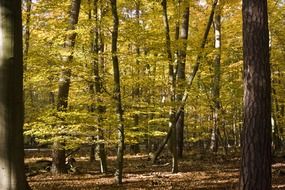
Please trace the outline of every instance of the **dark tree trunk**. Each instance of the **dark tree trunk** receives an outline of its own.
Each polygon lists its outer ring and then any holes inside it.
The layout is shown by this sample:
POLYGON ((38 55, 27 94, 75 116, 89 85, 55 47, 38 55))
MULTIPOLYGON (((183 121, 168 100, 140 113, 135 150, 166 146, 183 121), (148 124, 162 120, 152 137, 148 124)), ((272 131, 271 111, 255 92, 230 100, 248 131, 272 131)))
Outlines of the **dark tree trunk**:
MULTIPOLYGON (((95 154, 96 144, 92 142, 90 149, 90 153, 89 160, 91 162, 95 162, 96 159, 95 154)), ((94 136, 92 136, 92 140, 94 141, 95 140, 94 136)))
MULTIPOLYGON (((65 48, 68 55, 62 57, 62 62, 63 60, 65 66, 61 72, 61 73, 58 84, 58 95, 57 110, 60 111, 66 111, 66 110, 68 106, 68 98, 70 83, 71 72, 70 65, 73 59, 73 50, 75 43, 76 33, 74 32, 67 36, 64 44, 64 48, 65 48)), ((53 151, 53 161, 52 172, 55 173, 65 173, 67 172, 65 166, 65 151, 64 147, 63 142, 54 142, 53 151)), ((80 8, 81 0, 72 0, 71 3, 70 18, 68 28, 68 30, 74 30, 75 26, 78 22, 79 12, 80 8)))
POLYGON ((112 59, 113 63, 114 81, 114 99, 116 102, 116 112, 118 119, 118 140, 117 161, 117 165, 115 175, 115 179, 118 184, 122 184, 123 165, 124 147, 124 130, 123 117, 123 113, 121 99, 120 80, 120 76, 119 63, 117 53, 118 29, 119 25, 119 20, 117 10, 117 1, 115 0, 110 0, 112 9, 113 22, 112 41, 112 59))
MULTIPOLYGON (((140 152, 140 149, 139 142, 135 142, 137 143, 131 145, 130 148, 131 153, 136 154, 140 152)), ((139 122, 139 114, 134 114, 133 118, 134 126, 135 127, 137 128, 133 130, 135 132, 137 132, 138 131, 137 126, 138 128, 139 122)), ((138 141, 139 139, 137 138, 134 140, 138 141)))
MULTIPOLYGON (((189 17, 190 13, 189 6, 189 2, 185 0, 184 4, 185 8, 182 19, 180 34, 180 39, 183 43, 183 45, 178 52, 178 61, 177 74, 177 78, 178 86, 177 84, 178 89, 177 94, 177 101, 182 101, 183 95, 183 91, 185 87, 185 79, 186 81, 185 70, 186 57, 187 43, 189 27, 189 17)), ((178 158, 182 158, 183 156, 184 136, 184 111, 183 111, 180 116, 176 124, 177 136, 177 146, 178 158)))
POLYGON ((26 190, 30 189, 25 179, 24 166, 23 126, 24 118, 23 95, 23 57, 22 34, 21 3, 21 1, 13 0, 0 0, 0 77, 0 152, 0 186, 1 190, 26 190))
POLYGON ((269 38, 268 25, 267 4, 267 0, 243 0, 242 12, 243 14, 243 40, 244 72, 244 126, 242 134, 241 162, 240 179, 240 190, 250 190, 254 189, 263 190, 267 190, 271 189, 272 176, 271 175, 271 132, 271 82, 270 75, 269 52, 269 38))

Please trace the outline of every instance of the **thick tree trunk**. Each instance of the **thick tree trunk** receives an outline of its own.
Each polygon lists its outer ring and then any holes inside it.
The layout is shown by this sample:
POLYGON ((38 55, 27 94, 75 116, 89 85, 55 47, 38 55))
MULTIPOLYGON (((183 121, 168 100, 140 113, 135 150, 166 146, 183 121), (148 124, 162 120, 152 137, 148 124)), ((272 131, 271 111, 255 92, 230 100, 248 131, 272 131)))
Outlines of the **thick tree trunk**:
POLYGON ((124 147, 124 138, 125 140, 124 134, 123 113, 121 99, 120 80, 120 76, 119 63, 117 53, 118 29, 119 25, 119 20, 117 10, 117 0, 110 0, 112 9, 113 22, 112 41, 112 59, 113 63, 114 81, 114 99, 116 102, 116 112, 118 119, 118 140, 117 161, 117 165, 115 175, 115 179, 118 184, 122 184, 123 165, 124 147))
POLYGON ((25 179, 24 166, 23 127, 24 118, 23 95, 23 57, 22 34, 21 3, 21 1, 13 0, 0 0, 0 158, 0 186, 1 190, 26 190, 30 189, 25 179))
POLYGON ((243 14, 243 49, 244 63, 244 126, 242 134, 241 162, 240 179, 240 190, 250 190, 254 189, 263 190, 267 190, 271 189, 272 178, 271 173, 271 132, 271 83, 269 57, 269 38, 268 25, 267 4, 267 0, 243 0, 242 12, 243 14))
MULTIPOLYGON (((183 90, 185 87, 185 79, 186 81, 185 70, 186 57, 187 43, 189 27, 189 16, 190 14, 189 3, 190 2, 186 1, 184 3, 185 9, 183 14, 180 33, 180 37, 179 37, 183 44, 183 45, 178 52, 177 82, 178 82, 177 89, 178 87, 177 94, 177 101, 182 101, 183 95, 183 90)), ((183 111, 180 116, 176 124, 177 136, 177 146, 178 158, 182 158, 183 156, 184 136, 184 111, 183 111)))
POLYGON ((219 128, 218 128, 220 124, 219 114, 220 106, 220 79, 221 71, 220 73, 221 65, 220 67, 221 51, 221 17, 220 12, 221 7, 217 5, 217 11, 215 12, 214 23, 213 21, 215 33, 215 44, 216 54, 214 60, 214 73, 213 88, 212 92, 213 100, 213 125, 211 139, 211 143, 210 148, 213 152, 217 152, 218 151, 219 143, 219 128))
MULTIPOLYGON (((65 65, 61 73, 58 84, 58 95, 57 110, 60 111, 66 111, 68 104, 68 98, 70 83, 71 72, 70 65, 73 59, 73 50, 75 43, 76 33, 74 32, 67 36, 64 45, 65 50, 66 48, 67 56, 62 56, 63 65, 65 65)), ((62 143, 64 142, 54 142, 53 151, 53 161, 52 172, 55 173, 65 173, 67 172, 65 166, 65 150, 63 145, 62 143)), ((70 18, 69 23, 68 30, 74 30, 75 26, 78 22, 79 12, 80 8, 81 0, 71 0, 71 5, 70 18)))
POLYGON ((54 173, 59 174, 63 173, 67 173, 67 171, 65 165, 65 153, 64 144, 59 142, 54 142, 53 146, 52 159, 52 166, 51 171, 54 173))

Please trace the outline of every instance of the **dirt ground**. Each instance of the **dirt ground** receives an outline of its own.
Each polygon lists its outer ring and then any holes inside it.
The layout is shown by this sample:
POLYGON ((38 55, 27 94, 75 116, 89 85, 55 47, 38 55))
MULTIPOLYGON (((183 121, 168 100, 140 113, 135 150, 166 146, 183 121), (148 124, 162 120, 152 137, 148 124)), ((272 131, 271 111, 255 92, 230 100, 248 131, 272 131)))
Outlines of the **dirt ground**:
MULTIPOLYGON (((160 164, 154 166, 149 160, 149 156, 141 154, 139 155, 125 155, 125 161, 123 185, 119 186, 115 184, 113 175, 115 170, 115 157, 108 157, 109 169, 109 173, 104 175, 99 173, 99 162, 90 163, 87 157, 75 157, 76 161, 76 164, 80 171, 79 173, 68 174, 56 176, 52 176, 50 172, 43 171, 34 176, 28 177, 28 181, 33 190, 111 190, 115 189, 122 190, 126 189, 137 190, 149 189, 160 190, 166 189, 167 190, 185 189, 194 190, 231 190, 236 189, 238 181, 239 169, 239 161, 238 156, 207 155, 207 157, 200 154, 193 154, 186 155, 179 163, 180 172, 176 174, 172 174, 171 171, 170 159, 166 158, 162 159, 160 164)), ((273 169, 273 189, 285 189, 285 174, 281 175, 279 171, 285 169, 285 159, 274 160, 273 169)), ((26 158, 26 163, 30 164, 41 158, 37 157, 26 158)))

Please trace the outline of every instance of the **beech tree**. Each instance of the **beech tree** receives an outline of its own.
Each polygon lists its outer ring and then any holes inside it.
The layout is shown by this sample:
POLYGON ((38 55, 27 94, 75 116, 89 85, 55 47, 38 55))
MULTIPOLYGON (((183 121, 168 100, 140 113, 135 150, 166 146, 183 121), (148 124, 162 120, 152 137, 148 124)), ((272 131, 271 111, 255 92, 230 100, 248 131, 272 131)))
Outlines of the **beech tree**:
MULTIPOLYGON (((24 36, 24 45, 25 43, 24 50, 24 63, 28 62, 27 61, 29 51, 30 31, 30 24, 32 4, 32 0, 26 0, 25 3, 26 7, 25 5, 26 11, 25 9, 27 16, 26 14, 25 26, 26 24, 25 32, 23 38, 24 36)), ((24 68, 26 67, 25 65, 24 68)))
POLYGON ((118 139, 117 160, 117 165, 115 175, 115 179, 118 184, 122 184, 123 165, 124 147, 124 141, 125 139, 123 117, 123 112, 121 98, 121 92, 120 75, 119 62, 117 52, 118 54, 118 47, 117 49, 118 43, 118 37, 119 19, 117 11, 117 1, 115 0, 110 0, 111 4, 112 13, 113 19, 112 43, 112 60, 113 64, 114 80, 113 97, 116 103, 116 110, 118 126, 118 139))
MULTIPOLYGON (((58 84, 58 95, 57 110, 60 111, 66 111, 68 104, 68 97, 70 85, 71 69, 71 65, 73 58, 73 49, 75 44, 76 32, 71 32, 71 34, 66 36, 66 39, 64 45, 65 50, 66 48, 66 53, 62 57, 63 64, 63 68, 60 74, 60 76, 58 84)), ((53 155, 53 164, 52 171, 55 173, 66 173, 65 162, 65 149, 63 146, 63 142, 55 142, 54 144, 53 155)), ((75 26, 78 22, 79 12, 80 8, 81 0, 72 0, 71 2, 70 15, 68 30, 74 30, 75 26)))
POLYGON ((267 0, 250 0, 252 1, 243 0, 242 10, 243 22, 243 45, 244 67, 244 126, 242 136, 240 183, 240 190, 252 190, 252 189, 267 190, 271 189, 271 140, 271 135, 272 131, 271 126, 271 83, 269 57, 269 36, 268 25, 267 4, 267 0))
POLYGON ((212 108, 213 112, 213 126, 211 138, 211 143, 210 147, 213 152, 218 152, 219 130, 220 119, 219 114, 221 105, 220 98, 220 91, 221 65, 221 13, 221 7, 218 3, 217 8, 217 9, 215 13, 213 24, 214 24, 215 46, 216 52, 214 60, 213 68, 214 72, 213 83, 213 87, 212 94, 213 104, 212 108))
MULTIPOLYGON (((182 47, 179 48, 178 53, 177 74, 177 78, 178 86, 177 84, 178 89, 177 98, 178 102, 183 100, 182 99, 183 95, 183 90, 185 86, 186 78, 185 69, 187 50, 187 44, 189 29, 189 18, 190 14, 189 3, 188 1, 183 1, 183 7, 184 9, 182 19, 179 39, 182 43, 182 47)), ((184 112, 182 112, 176 124, 177 136, 177 153, 179 158, 182 158, 183 154, 184 140, 184 124, 185 126, 184 112)))
POLYGON ((172 155, 172 172, 177 174, 178 170, 178 165, 177 146, 176 123, 174 119, 175 119, 175 109, 174 104, 175 100, 175 86, 176 88, 175 81, 176 76, 175 78, 173 59, 171 47, 170 33, 168 17, 167 10, 167 1, 163 0, 161 3, 163 10, 163 18, 165 34, 165 43, 167 54, 169 71, 169 76, 170 96, 171 102, 173 105, 171 105, 169 113, 169 127, 172 132, 170 137, 169 140, 168 146, 170 151, 172 155))
MULTIPOLYGON (((104 132, 102 128, 102 125, 103 115, 106 109, 103 103, 101 96, 103 91, 102 88, 100 76, 100 72, 102 72, 102 66, 100 70, 100 65, 102 65, 104 61, 100 58, 99 53, 102 53, 102 49, 104 49, 102 42, 101 29, 101 23, 100 19, 102 19, 102 14, 100 9, 100 5, 98 1, 99 0, 94 0, 94 5, 93 9, 94 13, 94 19, 96 26, 92 29, 91 40, 92 38, 91 45, 91 52, 94 53, 94 60, 92 60, 92 69, 94 76, 94 81, 91 82, 90 87, 91 92, 91 96, 93 96, 96 98, 92 98, 97 102, 92 102, 91 108, 90 111, 94 112, 95 110, 98 115, 97 121, 98 125, 98 128, 97 133, 98 131, 97 140, 99 141, 103 141, 104 139, 104 132)), ((100 160, 100 167, 101 173, 106 173, 107 171, 107 161, 105 148, 105 144, 101 142, 99 142, 97 147, 100 160)), ((95 146, 93 145, 92 144, 91 149, 90 161, 95 161, 95 146)))
POLYGON ((4 190, 25 190, 29 189, 25 178, 24 169, 24 158, 23 135, 23 121, 24 117, 23 102, 23 56, 22 33, 21 4, 21 1, 13 0, 1 0, 0 3, 0 155, 1 159, 0 164, 0 187, 4 190))

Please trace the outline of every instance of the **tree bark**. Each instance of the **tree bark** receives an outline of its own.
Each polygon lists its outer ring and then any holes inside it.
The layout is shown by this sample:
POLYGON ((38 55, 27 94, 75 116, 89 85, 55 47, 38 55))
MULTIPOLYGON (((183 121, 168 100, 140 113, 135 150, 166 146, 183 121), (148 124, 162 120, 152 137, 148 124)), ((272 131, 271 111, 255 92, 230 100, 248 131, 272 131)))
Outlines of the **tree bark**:
POLYGON ((31 12, 32 4, 32 0, 26 0, 25 3, 26 7, 26 11, 25 9, 27 15, 26 16, 25 27, 26 25, 24 35, 24 45, 25 43, 24 50, 24 56, 23 54, 24 62, 24 70, 28 69, 27 68, 27 62, 29 50, 30 42, 30 24, 31 12))
MULTIPOLYGON (((135 6, 136 8, 135 13, 136 17, 136 22, 137 26, 140 26, 140 4, 141 4, 140 0, 136 1, 135 2, 135 6)), ((140 138, 135 137, 135 139, 136 143, 132 144, 130 147, 131 152, 135 154, 139 153, 140 152, 139 139, 140 138)), ((134 101, 138 101, 140 96, 140 88, 139 84, 135 84, 135 86, 132 93, 134 101)), ((140 67, 140 63, 139 59, 140 55, 140 47, 139 42, 136 42, 135 46, 136 54, 136 67, 138 68, 140 67)), ((134 129, 133 130, 134 133, 138 132, 138 127, 140 119, 140 118, 139 114, 135 113, 133 116, 134 129)), ((133 68, 138 72, 135 72, 135 76, 140 77, 141 71, 140 73, 140 69, 133 68)))
POLYGON ((219 127, 218 129, 220 122, 219 118, 220 102, 220 83, 221 67, 220 63, 221 55, 221 17, 220 12, 221 7, 218 5, 215 13, 214 20, 213 25, 214 23, 215 42, 215 46, 216 52, 214 60, 214 67, 213 88, 212 92, 213 100, 213 125, 211 139, 211 143, 210 148, 213 152, 217 152, 218 151, 219 143, 219 127))
POLYGON ((273 135, 272 133, 273 148, 272 152, 275 153, 281 150, 282 150, 282 135, 283 131, 282 126, 282 116, 281 111, 283 104, 284 106, 284 102, 281 97, 279 100, 278 93, 278 88, 275 87, 281 84, 281 82, 280 78, 282 77, 278 68, 276 72, 273 71, 272 73, 277 73, 277 76, 272 75, 273 80, 272 81, 272 100, 274 107, 273 111, 272 109, 273 121, 274 121, 272 127, 273 135))
POLYGON ((269 57, 269 36, 268 25, 267 2, 266 0, 250 0, 252 1, 243 0, 242 10, 243 22, 243 47, 244 69, 244 125, 242 134, 242 138, 240 178, 239 188, 242 190, 250 190, 254 189, 263 190, 268 190, 272 188, 271 185, 272 181, 271 170, 271 135, 272 131, 271 126, 271 83, 269 57))
POLYGON ((175 116, 175 80, 174 67, 172 54, 171 45, 170 32, 168 19, 167 8, 167 1, 163 0, 161 3, 163 10, 163 16, 165 35, 165 43, 167 54, 168 60, 169 74, 169 78, 170 94, 171 104, 169 114, 169 126, 172 130, 172 132, 170 136, 168 146, 170 151, 172 155, 172 172, 177 174, 178 170, 178 165, 177 146, 177 142, 176 131, 175 127, 176 127, 174 120, 175 116))
POLYGON ((115 179, 117 183, 118 184, 122 184, 123 165, 124 147, 124 138, 125 140, 124 134, 123 113, 121 99, 120 80, 120 76, 119 63, 117 54, 118 52, 117 48, 118 34, 119 20, 117 10, 117 0, 110 0, 111 4, 112 13, 113 19, 112 43, 112 59, 113 63, 114 81, 114 99, 116 103, 116 112, 118 119, 118 139, 117 160, 117 165, 115 175, 115 179))
MULTIPOLYGON (((102 84, 103 86, 100 75, 104 76, 105 71, 104 50, 104 42, 103 38, 104 34, 101 28, 102 24, 102 19, 105 15, 107 11, 104 11, 103 1, 99 1, 98 3, 97 1, 97 17, 98 19, 96 20, 98 28, 97 27, 98 37, 98 46, 97 48, 98 52, 97 56, 98 68, 96 65, 94 69, 95 80, 95 84, 96 92, 97 96, 99 96, 103 93, 102 84)), ((100 97, 97 100, 99 104, 97 108, 98 114, 98 120, 99 126, 98 131, 97 140, 102 141, 104 141, 105 137, 105 135, 104 130, 100 128, 103 118, 102 114, 104 113, 106 109, 100 97)), ((107 155, 104 143, 99 143, 98 146, 98 153, 100 161, 100 169, 101 173, 107 173, 108 169, 107 159, 107 155)))
MULTIPOLYGON (((66 41, 65 39, 64 48, 66 49, 67 55, 62 56, 63 68, 61 72, 58 84, 58 95, 57 110, 60 111, 66 111, 66 110, 68 106, 68 98, 70 83, 71 71, 70 66, 73 59, 73 50, 75 43, 76 33, 74 32, 67 36, 66 37, 66 41)), ((53 151, 53 159, 52 172, 55 173, 65 173, 67 172, 65 166, 65 151, 63 142, 54 142, 53 151)), ((81 0, 71 0, 70 20, 69 21, 68 30, 74 30, 75 26, 78 22, 79 12, 80 8, 81 0)))
MULTIPOLYGON (((177 83, 178 81, 177 88, 178 88, 177 93, 177 100, 178 102, 182 101, 183 94, 183 90, 185 87, 185 79, 186 81, 185 69, 186 57, 187 43, 189 28, 189 14, 190 16, 189 2, 185 0, 184 4, 185 8, 182 18, 181 28, 180 32, 180 36, 179 39, 183 42, 182 46, 178 52, 178 56, 177 75, 177 83)), ((182 158, 183 156, 184 136, 184 112, 182 112, 176 124, 177 136, 177 150, 178 158, 182 158)))
POLYGON ((24 156, 23 133, 24 112, 23 95, 23 56, 22 29, 21 6, 21 1, 13 0, 0 0, 0 158, 0 187, 4 190, 26 190, 30 189, 26 180, 24 170, 24 156))
MULTIPOLYGON (((92 29, 92 34, 91 39, 92 37, 91 51, 94 55, 94 59, 92 62, 92 69, 94 77, 94 81, 92 81, 90 85, 91 91, 91 97, 94 97, 96 102, 96 107, 94 102, 92 103, 90 111, 92 112, 96 111, 98 115, 97 118, 98 128, 97 130, 98 134, 96 138, 99 142, 97 145, 97 148, 100 161, 100 172, 103 173, 107 173, 107 160, 104 142, 104 131, 102 128, 101 130, 103 117, 102 115, 105 111, 105 107, 103 104, 101 97, 100 97, 102 93, 102 86, 100 76, 100 70, 99 63, 103 64, 100 61, 99 51, 100 47, 99 40, 100 42, 100 34, 99 36, 101 24, 100 23, 101 15, 98 14, 98 0, 95 0, 93 6, 94 4, 94 15, 96 27, 92 29)), ((91 152, 90 161, 95 160, 95 147, 93 144, 91 147, 91 152)))
MULTIPOLYGON (((64 111, 67 109, 68 103, 68 96, 70 84, 71 70, 69 67, 73 59, 73 50, 75 43, 76 36, 76 32, 74 32, 67 36, 66 35, 66 39, 64 43, 64 48, 66 49, 66 53, 67 55, 62 56, 63 65, 63 69, 59 80, 58 100, 57 109, 60 111, 64 111)), ((75 26, 78 22, 81 0, 71 0, 71 5, 70 18, 68 28, 68 30, 74 30, 75 26)))

